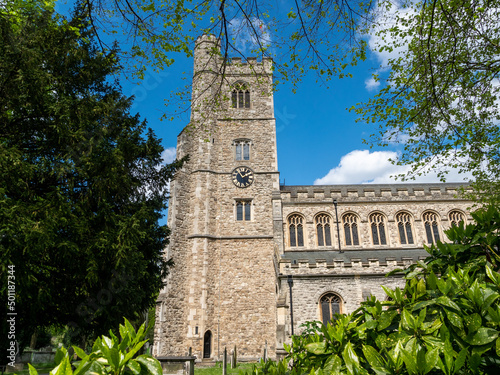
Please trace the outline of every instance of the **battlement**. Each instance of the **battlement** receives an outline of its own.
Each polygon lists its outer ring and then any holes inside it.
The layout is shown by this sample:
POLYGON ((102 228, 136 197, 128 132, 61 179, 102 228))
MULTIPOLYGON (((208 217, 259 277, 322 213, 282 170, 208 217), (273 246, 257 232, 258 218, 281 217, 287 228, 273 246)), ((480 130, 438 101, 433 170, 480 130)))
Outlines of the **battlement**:
POLYGON ((451 199, 456 200, 461 188, 465 188, 466 192, 469 191, 468 184, 462 183, 442 183, 438 184, 395 184, 373 185, 369 184, 363 185, 321 185, 299 186, 281 186, 280 191, 281 198, 285 201, 298 201, 329 200, 335 198, 343 201, 358 200, 376 201, 377 200, 417 200, 421 199, 432 200, 446 200, 451 199))
POLYGON ((359 258, 351 258, 347 261, 343 259, 300 259, 296 260, 286 259, 279 260, 279 272, 283 274, 300 275, 331 275, 360 274, 369 274, 378 273, 383 275, 395 269, 407 267, 419 260, 425 260, 425 256, 414 257, 408 256, 400 257, 370 258, 365 259, 359 258))
POLYGON ((199 36, 198 36, 195 42, 195 47, 199 44, 205 41, 214 43, 217 42, 217 38, 212 34, 203 34, 199 36))
MULTIPOLYGON (((208 70, 213 69, 214 72, 219 70, 213 68, 222 66, 223 62, 224 62, 222 54, 220 52, 220 41, 213 35, 204 34, 198 37, 195 42, 195 69, 202 70, 208 70)), ((225 76, 229 77, 237 75, 239 76, 252 75, 272 75, 272 70, 273 62, 272 58, 264 57, 259 62, 257 57, 248 57, 244 58, 240 57, 230 57, 226 62, 225 76)))
POLYGON ((273 62, 272 58, 267 57, 263 57, 261 61, 258 61, 256 57, 246 57, 246 60, 244 60, 240 57, 232 57, 229 62, 227 66, 229 75, 233 74, 238 75, 253 74, 262 75, 262 74, 272 76, 272 70, 273 62))

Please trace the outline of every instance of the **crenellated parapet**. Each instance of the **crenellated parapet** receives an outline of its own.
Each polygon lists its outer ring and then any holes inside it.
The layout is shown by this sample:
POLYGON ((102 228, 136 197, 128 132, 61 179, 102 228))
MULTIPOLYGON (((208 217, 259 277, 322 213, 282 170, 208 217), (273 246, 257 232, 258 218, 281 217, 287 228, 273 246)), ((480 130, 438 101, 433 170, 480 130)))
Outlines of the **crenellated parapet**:
POLYGON ((283 202, 303 203, 312 202, 316 203, 322 200, 330 202, 334 199, 341 200, 345 202, 354 201, 364 201, 368 202, 381 201, 393 201, 438 200, 457 200, 457 196, 461 193, 461 189, 464 188, 465 192, 469 192, 468 185, 462 183, 458 184, 450 183, 444 184, 406 184, 402 185, 394 184, 386 184, 374 185, 370 184, 362 185, 318 185, 296 186, 281 186, 280 191, 283 202))
POLYGON ((227 76, 230 77, 234 75, 242 76, 247 75, 261 75, 272 76, 273 72, 273 61, 271 58, 263 57, 260 62, 256 57, 247 57, 245 60, 240 57, 232 57, 226 66, 227 72, 227 76))

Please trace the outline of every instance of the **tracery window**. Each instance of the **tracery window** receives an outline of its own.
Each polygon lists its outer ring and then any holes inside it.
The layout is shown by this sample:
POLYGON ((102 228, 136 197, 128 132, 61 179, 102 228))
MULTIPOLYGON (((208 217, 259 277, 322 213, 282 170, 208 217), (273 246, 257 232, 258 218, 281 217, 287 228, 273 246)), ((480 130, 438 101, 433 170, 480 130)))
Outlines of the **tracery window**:
POLYGON ((251 141, 247 139, 242 139, 240 140, 236 140, 232 143, 235 147, 235 160, 250 160, 250 153, 251 141))
POLYGON ((401 244, 405 245, 408 244, 414 244, 412 229, 411 216, 408 212, 401 212, 396 215, 396 221, 398 228, 399 236, 401 244))
POLYGON ((331 246, 331 235, 330 216, 326 214, 320 214, 316 216, 315 221, 317 234, 317 238, 318 246, 331 246))
POLYGON ((425 228, 427 243, 435 243, 440 240, 439 227, 438 218, 436 213, 432 212, 424 212, 423 217, 424 224, 425 228))
POLYGON ((237 82, 233 87, 232 94, 231 99, 232 97, 232 108, 250 108, 250 92, 249 88, 247 84, 242 82, 237 82))
POLYGON ((349 246, 352 245, 359 245, 358 226, 358 222, 357 224, 358 219, 356 215, 350 213, 344 215, 342 219, 344 228, 345 240, 345 245, 349 246))
POLYGON ((342 302, 341 298, 337 295, 333 293, 329 293, 322 296, 320 300, 321 320, 324 325, 326 325, 335 318, 335 314, 340 314, 342 309, 342 302))
POLYGON ((461 212, 457 210, 454 210, 449 213, 449 218, 450 226, 459 226, 460 221, 465 223, 465 215, 461 212))
POLYGON ((236 220, 239 221, 250 221, 251 219, 251 203, 253 203, 249 200, 238 200, 240 201, 236 201, 236 220))
POLYGON ((372 235, 373 245, 386 245, 387 243, 385 229, 384 216, 380 213, 371 214, 369 219, 370 221, 372 235))
POLYGON ((290 216, 288 220, 290 240, 290 247, 300 247, 304 246, 304 231, 303 224, 304 220, 302 216, 298 214, 293 214, 295 215, 290 216))

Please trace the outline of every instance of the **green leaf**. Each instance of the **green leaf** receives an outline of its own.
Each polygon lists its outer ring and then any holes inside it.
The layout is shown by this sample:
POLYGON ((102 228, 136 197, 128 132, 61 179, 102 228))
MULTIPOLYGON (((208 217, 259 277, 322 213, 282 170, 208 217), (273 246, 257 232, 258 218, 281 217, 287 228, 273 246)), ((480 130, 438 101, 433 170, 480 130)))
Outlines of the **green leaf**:
POLYGON ((415 319, 409 311, 405 309, 403 309, 403 311, 401 315, 401 324, 404 330, 412 330, 416 328, 415 325, 415 319))
POLYGON ((133 359, 127 362, 127 367, 131 370, 133 374, 138 375, 140 374, 141 368, 140 364, 134 360, 133 359))
POLYGON ((467 358, 468 352, 466 349, 462 349, 458 355, 456 359, 454 364, 454 368, 455 372, 457 372, 463 367, 465 363, 467 358))
POLYGON ((384 365, 384 361, 381 355, 372 347, 368 345, 364 345, 363 344, 362 349, 364 355, 371 367, 383 367, 384 365))
POLYGON ((425 358, 425 368, 424 373, 426 374, 430 372, 436 365, 438 361, 439 357, 439 350, 438 348, 434 348, 426 353, 425 358))
POLYGON ((120 353, 117 348, 113 348, 110 348, 107 354, 106 359, 107 359, 110 366, 114 369, 119 369, 120 367, 120 353))
POLYGON ((436 299, 436 303, 446 307, 448 307, 455 310, 456 311, 460 311, 460 307, 448 297, 446 296, 441 296, 436 299))
POLYGON ((146 355, 140 355, 142 356, 138 356, 135 360, 139 363, 140 363, 141 367, 147 371, 147 374, 158 375, 162 375, 162 368, 160 362, 150 356, 146 355))
POLYGON ((56 368, 53 369, 50 373, 50 375, 73 375, 73 374, 70 361, 68 356, 67 356, 63 358, 63 359, 56 368))
POLYGON ((478 329, 476 333, 471 334, 467 336, 466 340, 469 344, 474 345, 484 345, 489 343, 495 340, 499 336, 499 332, 497 330, 490 328, 482 327, 478 329))
POLYGON ((451 373, 451 371, 453 368, 455 351, 454 351, 452 346, 449 340, 446 340, 444 344, 444 352, 443 350, 444 358, 444 364, 446 365, 447 373, 451 373))
POLYGON ((378 320, 378 325, 377 330, 380 331, 385 329, 390 326, 394 318, 398 315, 398 311, 394 310, 390 310, 388 311, 383 311, 380 316, 378 320))
POLYGON ((130 323, 126 318, 125 320, 125 325, 127 333, 131 338, 131 340, 133 344, 135 337, 136 339, 136 332, 132 325, 130 323))
POLYGON ((28 362, 29 371, 29 375, 38 375, 38 373, 36 369, 29 363, 28 362))
POLYGON ((449 310, 445 310, 447 316, 451 324, 456 327, 460 329, 463 329, 463 325, 461 316, 449 310))
POLYGON ((87 355, 84 350, 76 346, 72 346, 75 352, 80 359, 83 359, 87 357, 87 355))
POLYGON ((305 346, 306 350, 311 353, 318 355, 325 354, 327 345, 326 342, 313 342, 315 343, 310 343, 305 346))
POLYGON ((500 286, 500 273, 493 271, 487 264, 485 268, 487 276, 491 279, 490 280, 498 286, 500 286))
POLYGON ((342 366, 342 362, 341 358, 337 355, 333 355, 328 358, 323 368, 325 373, 330 374, 336 374, 340 372, 342 366))
POLYGON ((408 371, 411 374, 417 373, 417 366, 416 357, 414 357, 413 353, 409 352, 405 349, 402 349, 401 352, 402 357, 408 371))
POLYGON ((56 351, 54 361, 56 365, 59 365, 64 358, 68 355, 66 348, 62 347, 56 351))
POLYGON ((480 328, 482 324, 482 320, 480 315, 477 313, 473 313, 473 314, 466 316, 465 316, 464 320, 467 327, 469 333, 474 333, 480 328))

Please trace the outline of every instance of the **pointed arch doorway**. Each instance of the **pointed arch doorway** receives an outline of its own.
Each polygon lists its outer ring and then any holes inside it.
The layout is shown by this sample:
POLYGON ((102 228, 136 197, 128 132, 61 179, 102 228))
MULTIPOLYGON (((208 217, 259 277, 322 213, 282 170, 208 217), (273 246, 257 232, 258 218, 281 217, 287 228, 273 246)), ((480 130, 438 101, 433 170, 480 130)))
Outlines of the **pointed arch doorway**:
POLYGON ((203 352, 203 358, 210 358, 211 356, 211 350, 212 344, 211 346, 212 340, 212 334, 210 330, 207 330, 204 335, 203 352))

